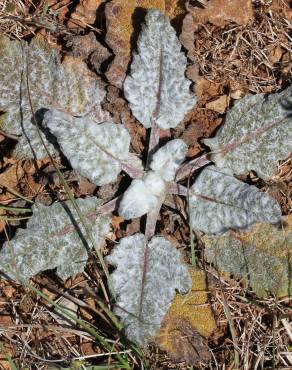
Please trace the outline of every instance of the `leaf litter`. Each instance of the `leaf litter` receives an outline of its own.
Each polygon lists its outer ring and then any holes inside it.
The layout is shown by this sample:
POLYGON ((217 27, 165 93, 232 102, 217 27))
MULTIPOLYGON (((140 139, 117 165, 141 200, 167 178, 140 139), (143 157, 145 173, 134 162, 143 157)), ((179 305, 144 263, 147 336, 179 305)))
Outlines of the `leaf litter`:
MULTIPOLYGON (((177 321, 178 326, 175 330, 194 340, 186 342, 179 334, 174 337, 176 347, 174 353, 169 352, 171 359, 155 348, 144 353, 153 368, 187 368, 186 362, 199 364, 198 368, 210 368, 213 354, 220 364, 231 362, 234 356, 233 347, 227 328, 230 323, 226 314, 226 305, 236 329, 236 348, 249 348, 242 354, 242 362, 246 368, 257 362, 257 354, 261 353, 266 364, 273 362, 272 354, 275 348, 284 351, 287 346, 286 332, 282 323, 287 312, 287 300, 276 301, 271 297, 259 300, 248 287, 245 281, 222 275, 211 265, 203 260, 204 250, 199 232, 196 232, 199 263, 201 268, 206 271, 202 276, 208 276, 208 301, 218 325, 214 335, 201 331, 197 325, 189 326, 187 321, 177 321), (181 339, 182 353, 176 353, 177 343, 181 339), (275 324, 276 330, 272 335, 271 323, 275 324), (200 358, 194 357, 198 350, 202 354, 200 358), (253 338, 252 343, 248 342, 246 338, 253 338)), ((93 341, 88 342, 77 334, 63 331, 46 311, 40 311, 39 300, 36 295, 20 285, 1 280, 1 294, 4 298, 0 305, 0 316, 10 317, 9 324, 18 323, 15 308, 23 318, 19 327, 6 326, 4 339, 7 351, 23 366, 34 366, 36 359, 31 355, 32 351, 45 359, 48 353, 56 358, 74 358, 77 354, 82 355, 103 354, 103 349, 93 341), (25 325, 31 325, 31 318, 36 322, 31 333, 26 333, 25 325), (16 331, 24 335, 10 348, 16 331), (44 328, 44 322, 54 326, 53 333, 49 327, 44 328), (53 346, 47 346, 48 339, 53 346), (25 343, 30 340, 29 347, 25 343)), ((224 117, 223 113, 214 110, 207 104, 227 95, 227 107, 233 104, 233 99, 245 93, 250 86, 241 85, 226 89, 226 75, 211 79, 208 71, 199 69, 199 76, 193 73, 196 82, 203 78, 209 84, 201 98, 199 93, 197 108, 189 113, 178 127, 169 132, 170 138, 188 138, 190 147, 188 153, 191 158, 203 152, 204 146, 200 139, 214 137, 216 128, 222 124, 224 117)), ((91 256, 87 265, 86 274, 68 280, 65 285, 55 279, 54 274, 46 273, 32 279, 36 287, 51 293, 57 289, 57 295, 61 295, 64 290, 69 288, 73 298, 79 298, 83 301, 85 297, 95 296, 100 286, 95 256, 91 256)), ((139 125, 132 115, 119 89, 108 84, 106 98, 103 103, 103 108, 118 118, 112 121, 125 123, 130 132, 133 151, 143 157, 147 141, 145 129, 139 125)), ((291 198, 289 194, 289 185, 291 181, 291 164, 290 160, 280 162, 276 179, 263 184, 259 178, 251 172, 242 179, 268 191, 277 192, 284 215, 291 212, 291 198)), ((162 210, 158 224, 161 234, 167 234, 182 251, 184 256, 189 257, 188 247, 189 229, 166 205, 162 210)), ((130 221, 126 223, 120 219, 118 226, 112 230, 117 234, 110 237, 104 251, 111 250, 117 240, 129 235, 130 227, 133 223, 132 234, 140 232, 141 224, 130 221)), ((269 92, 284 87, 289 78, 286 71, 290 58, 281 50, 275 49, 274 54, 270 56, 276 65, 283 60, 278 70, 285 72, 269 92)), ((54 181, 43 186, 41 192, 55 200, 63 200, 67 195, 62 186, 54 181)), ((103 316, 104 311, 100 311, 101 316, 91 317, 90 322, 116 336, 107 321, 103 316)), ((82 38, 83 31, 89 32, 93 30, 82 22, 76 25, 73 15, 70 27, 76 27, 82 38)), ((124 175, 118 177, 114 190, 119 195, 127 180, 124 175)), ((84 51, 82 58, 92 69, 90 56, 93 51, 84 51)), ((289 356, 281 355, 277 361, 285 365, 289 364, 289 356)), ((18 191, 22 190, 24 196, 31 196, 29 188, 17 186, 18 191)), ((99 15, 105 3, 99 8, 92 8, 89 14, 99 15)), ((121 48, 114 50, 108 44, 108 49, 118 59, 121 48)), ((67 14, 64 20, 70 19, 70 13, 64 1, 63 14, 67 14)), ((73 192, 78 195, 78 182, 71 182, 73 192)), ((181 208, 184 201, 175 195, 173 205, 180 203, 181 208)), ((102 41, 102 45, 107 46, 106 40, 96 33, 96 40, 102 41)), ((116 32, 114 21, 111 26, 107 24, 107 31, 116 32)), ((210 43, 210 50, 216 60, 214 44, 210 43)), ((290 13, 272 9, 287 18, 290 13)), ((229 21, 224 20, 224 27, 233 27, 229 21)), ((195 302, 199 310, 204 303, 195 302)), ((117 349, 123 351, 123 346, 117 343, 117 349)), ((88 2, 82 0, 81 5, 86 7, 88 2)), ((268 9, 257 6, 255 11, 268 9)), ((5 233, 1 233, 2 241, 6 239, 5 233)), ((112 77, 120 80, 120 73, 112 77)), ((46 366, 39 358, 39 366, 46 366)), ((5 223, 6 231, 12 227, 5 223)), ((261 72, 257 72, 258 78, 262 78, 261 72)), ((104 71, 98 70, 98 74, 103 75, 104 71)), ((24 166, 25 175, 29 170, 24 166)), ((211 25, 204 22, 207 29, 211 25)), ((78 365, 75 359, 71 364, 78 365)), ((3 166, 1 174, 6 173, 3 166)), ((137 364, 139 358, 132 361, 137 364)), ((274 6, 281 6, 281 1, 274 6)), ((137 4, 143 9, 145 5, 137 4)), ((20 185, 18 179, 15 186, 20 185)), ((1 364, 6 362, 4 357, 1 364)), ((101 63, 105 63, 107 56, 101 63)), ((45 301, 40 302, 45 306, 45 301)), ((98 191, 102 191, 103 185, 98 191)))

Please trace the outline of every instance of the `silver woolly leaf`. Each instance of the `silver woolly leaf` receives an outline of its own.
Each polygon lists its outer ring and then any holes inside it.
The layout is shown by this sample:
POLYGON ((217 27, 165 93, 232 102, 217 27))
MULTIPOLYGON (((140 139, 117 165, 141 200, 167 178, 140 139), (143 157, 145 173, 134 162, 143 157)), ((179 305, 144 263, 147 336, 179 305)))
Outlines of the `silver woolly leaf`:
POLYGON ((160 174, 165 181, 170 181, 174 180, 176 172, 180 165, 185 159, 188 147, 183 140, 179 139, 175 139, 168 142, 156 152, 154 154, 150 166, 153 171, 160 174))
POLYGON ((99 124, 87 118, 76 118, 66 113, 53 109, 46 112, 42 123, 43 127, 48 128, 50 132, 56 138, 61 149, 64 154, 70 162, 72 167, 79 172, 82 176, 86 177, 99 186, 114 182, 122 169, 122 162, 127 160, 129 156, 130 135, 123 125, 106 122, 99 124))
POLYGON ((212 159, 218 167, 226 167, 231 169, 236 174, 244 174, 251 170, 257 171, 258 176, 264 179, 270 178, 275 172, 277 168, 278 161, 287 157, 292 152, 292 84, 286 89, 279 93, 271 94, 267 96, 263 94, 249 95, 238 101, 235 105, 227 114, 225 122, 214 138, 202 140, 204 143, 210 147, 212 151, 220 150, 223 147, 243 140, 244 142, 225 152, 213 155, 212 159))
POLYGON ((213 234, 222 233, 230 229, 243 229, 248 227, 258 221, 275 224, 281 220, 281 208, 275 199, 260 191, 255 187, 242 182, 233 177, 231 169, 222 169, 211 166, 204 169, 191 187, 190 208, 190 212, 191 224, 193 229, 200 230, 208 234, 213 234))
MULTIPOLYGON (((31 108, 28 97, 27 78, 28 74, 29 89, 33 108, 36 113, 36 122, 41 123, 45 111, 50 108, 57 107, 66 110, 72 114, 85 116, 97 122, 101 122, 109 117, 101 109, 100 104, 106 94, 101 84, 93 75, 89 73, 85 63, 73 58, 66 58, 62 65, 58 62, 56 50, 50 49, 40 38, 34 38, 30 44, 24 41, 11 41, 4 36, 0 36, 0 78, 1 82, 0 93, 0 108, 5 114, 0 116, 0 125, 2 130, 9 134, 19 136, 13 155, 18 158, 24 157, 39 158, 48 156, 41 142, 33 120, 31 108)), ((42 136, 51 154, 58 154, 51 142, 54 140, 45 132, 42 136)))
POLYGON ((291 279, 292 257, 292 215, 284 218, 282 226, 258 223, 248 230, 240 232, 227 232, 219 236, 204 236, 203 240, 205 244, 205 256, 208 261, 214 263, 219 270, 232 276, 247 281, 257 295, 261 297, 265 297, 271 293, 278 297, 291 296, 292 292, 291 279))
POLYGON ((127 336, 132 340, 141 345, 145 345, 157 332, 160 327, 163 318, 167 312, 175 295, 176 290, 186 294, 191 287, 191 279, 186 265, 182 263, 180 254, 172 244, 163 237, 153 237, 151 241, 147 243, 145 236, 141 234, 135 234, 135 235, 123 238, 107 258, 108 262, 117 267, 111 276, 111 280, 114 291, 117 296, 115 312, 121 319, 124 325, 127 336))
MULTIPOLYGON (((27 280, 42 271, 57 268, 57 275, 64 280, 71 276, 83 271, 88 258, 88 252, 93 247, 87 243, 86 234, 75 209, 70 201, 55 203, 49 207, 41 204, 34 204, 32 208, 33 214, 29 220, 25 229, 18 229, 13 239, 4 243, 3 247, 0 252, 0 270, 14 280, 22 279, 27 280)), ((98 209, 101 205, 101 201, 94 197, 82 199, 75 199, 85 219, 95 241, 97 246, 101 244, 105 236, 109 231, 110 218, 101 216, 97 216, 98 209)))
POLYGON ((156 173, 150 170, 142 179, 137 179, 133 180, 131 184, 124 194, 119 206, 119 215, 127 219, 135 218, 140 217, 155 208, 159 201, 159 198, 165 193, 166 189, 166 184, 161 175, 156 173))
POLYGON ((186 113, 194 107, 196 101, 194 96, 190 94, 189 87, 191 82, 184 76, 187 60, 185 56, 181 51, 181 45, 176 35, 175 31, 170 24, 169 19, 158 10, 148 10, 145 20, 145 24, 138 40, 138 53, 134 54, 133 61, 131 65, 131 75, 126 78, 124 84, 124 92, 134 116, 147 128, 151 127, 153 119, 161 129, 167 129, 176 127, 183 119, 186 113))

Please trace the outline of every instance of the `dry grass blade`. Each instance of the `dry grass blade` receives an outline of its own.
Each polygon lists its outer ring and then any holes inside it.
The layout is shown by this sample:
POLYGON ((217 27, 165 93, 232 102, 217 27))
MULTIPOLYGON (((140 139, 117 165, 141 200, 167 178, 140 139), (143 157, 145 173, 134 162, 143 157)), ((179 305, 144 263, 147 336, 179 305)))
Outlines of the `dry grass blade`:
POLYGON ((42 0, 40 2, 34 2, 30 0, 0 0, 0 33, 4 34, 13 39, 21 39, 30 35, 35 35, 35 31, 41 29, 45 29, 53 33, 57 31, 65 31, 67 28, 58 21, 58 8, 56 12, 48 6, 46 1, 42 0), (33 4, 38 3, 38 5, 33 4))
POLYGON ((195 35, 195 43, 192 53, 192 57, 199 65, 202 74, 208 79, 212 81, 228 84, 232 90, 241 89, 248 89, 257 93, 264 92, 270 92, 278 90, 283 82, 283 79, 289 79, 289 71, 287 77, 285 74, 291 59, 285 57, 291 55, 292 49, 291 36, 292 24, 291 20, 285 19, 281 14, 271 11, 267 13, 259 12, 256 17, 245 26, 230 24, 225 27, 217 27, 210 25, 201 25, 195 35))

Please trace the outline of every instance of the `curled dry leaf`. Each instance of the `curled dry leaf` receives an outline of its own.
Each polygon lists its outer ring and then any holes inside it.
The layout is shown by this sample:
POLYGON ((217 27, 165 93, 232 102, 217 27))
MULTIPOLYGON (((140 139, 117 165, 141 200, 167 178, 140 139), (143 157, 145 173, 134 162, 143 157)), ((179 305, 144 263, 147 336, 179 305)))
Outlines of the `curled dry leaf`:
POLYGON ((134 28, 134 24, 140 24, 143 20, 144 11, 141 12, 141 9, 158 9, 163 12, 172 19, 176 18, 179 15, 184 13, 184 9, 179 0, 111 0, 106 5, 105 11, 107 27, 106 42, 112 50, 115 55, 115 57, 108 70, 106 75, 110 83, 120 88, 126 76, 127 67, 130 60, 131 48, 131 39, 133 35, 134 28))
POLYGON ((222 114, 224 113, 228 105, 228 96, 226 95, 222 95, 217 99, 210 102, 206 104, 206 108, 222 114))
POLYGON ((0 198, 0 202, 3 201, 1 202, 11 199, 9 198, 14 198, 15 196, 4 190, 7 189, 17 190, 17 186, 20 180, 24 174, 24 170, 22 165, 21 162, 17 162, 0 174, 0 187, 1 191, 0 198))
POLYGON ((177 294, 169 310, 162 323, 161 328, 155 339, 160 348, 166 351, 170 357, 177 361, 185 361, 191 365, 195 365, 202 361, 206 361, 210 358, 210 354, 208 350, 207 339, 213 332, 216 328, 216 324, 211 307, 208 303, 207 288, 205 280, 205 272, 190 267, 189 271, 192 279, 192 289, 185 295, 177 294))
POLYGON ((259 297, 265 297, 271 293, 278 297, 291 296, 292 292, 291 278, 292 258, 292 217, 291 215, 283 219, 283 227, 266 224, 258 224, 248 231, 244 232, 235 232, 231 231, 219 236, 204 236, 203 240, 205 243, 205 255, 208 261, 214 263, 218 269, 237 278, 244 278, 259 297))

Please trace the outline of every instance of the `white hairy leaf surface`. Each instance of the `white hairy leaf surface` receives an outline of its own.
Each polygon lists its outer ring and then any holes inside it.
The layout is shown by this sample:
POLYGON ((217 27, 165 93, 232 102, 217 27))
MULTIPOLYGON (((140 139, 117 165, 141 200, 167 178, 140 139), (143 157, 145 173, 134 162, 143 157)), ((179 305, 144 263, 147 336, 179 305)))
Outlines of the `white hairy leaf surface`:
POLYGON ((292 85, 286 89, 279 93, 271 94, 267 96, 263 94, 249 95, 238 101, 235 105, 227 114, 226 119, 224 124, 215 137, 211 139, 205 139, 204 143, 209 146, 212 151, 219 150, 225 146, 246 139, 244 142, 225 152, 214 155, 212 159, 218 167, 226 167, 232 169, 233 173, 238 174, 244 174, 251 170, 256 171, 259 176, 264 179, 268 179, 274 174, 277 169, 278 161, 287 157, 292 152, 292 85), (257 131, 253 138, 248 138, 257 131))
POLYGON ((248 282, 256 294, 261 297, 266 297, 272 293, 274 296, 283 297, 291 296, 292 292, 291 279, 292 257, 292 215, 284 218, 281 225, 273 225, 262 223, 258 223, 248 230, 227 232, 221 235, 206 236, 202 237, 205 244, 205 258, 216 265, 216 268, 225 273, 248 282))
POLYGON ((168 310, 175 295, 176 290, 185 293, 191 288, 191 279, 186 265, 182 263, 180 254, 172 244, 164 238, 156 236, 147 244, 145 236, 141 234, 135 234, 135 235, 123 238, 107 258, 108 262, 117 267, 111 276, 111 282, 115 293, 117 297, 115 312, 121 319, 124 325, 127 336, 132 340, 141 345, 146 344, 157 332, 160 327, 161 322, 168 310))
POLYGON ((66 113, 55 110, 50 110, 44 114, 43 126, 49 129, 50 133, 56 138, 61 149, 64 154, 70 162, 71 166, 83 176, 86 177, 99 186, 110 183, 115 181, 122 168, 122 161, 126 161, 129 156, 130 135, 123 125, 106 122, 99 124, 87 118, 76 118, 66 113))
POLYGON ((255 187, 242 182, 233 177, 231 169, 222 169, 211 166, 204 169, 191 187, 190 208, 190 212, 191 224, 193 229, 200 230, 208 234, 213 234, 222 233, 231 229, 243 229, 248 227, 258 221, 275 224, 281 220, 281 208, 275 199, 260 191, 255 187))
POLYGON ((160 174, 165 181, 170 181, 174 180, 176 172, 180 165, 185 159, 188 147, 183 140, 179 139, 175 139, 168 142, 156 152, 154 154, 150 166, 153 171, 160 174))
MULTIPOLYGON (((18 229, 13 239, 4 243, 3 247, 0 252, 0 270, 14 280, 22 279, 27 280, 42 271, 57 268, 57 273, 60 278, 65 279, 77 273, 82 272, 87 261, 89 251, 93 246, 89 244, 86 234, 75 209, 70 201, 66 201, 47 206, 40 204, 33 205, 32 210, 33 214, 26 225, 26 229, 18 229)), ((98 209, 101 205, 101 201, 94 197, 82 199, 75 199, 86 221, 88 227, 91 232, 97 246, 101 244, 109 230, 110 219, 102 216, 97 216, 98 209)))
POLYGON ((124 86, 124 92, 134 116, 147 128, 151 127, 153 119, 161 129, 174 128, 195 105, 195 98, 189 91, 190 82, 184 75, 187 62, 185 55, 181 51, 181 45, 176 35, 175 31, 170 24, 169 19, 158 10, 148 10, 145 20, 145 24, 139 37, 137 46, 138 50, 137 54, 134 54, 131 66, 131 74, 125 79, 124 86))
POLYGON ((126 219, 128 219, 140 217, 153 209, 158 205, 160 197, 165 193, 166 189, 166 184, 160 175, 150 170, 142 179, 137 179, 133 180, 131 184, 124 194, 119 207, 119 214, 126 219))
MULTIPOLYGON (((24 41, 11 41, 4 36, 0 36, 0 110, 6 113, 0 117, 0 128, 8 134, 18 135, 18 142, 13 153, 14 157, 21 158, 21 157, 40 158, 47 155, 34 124, 32 111, 29 101, 27 85, 27 75, 29 85, 30 95, 37 122, 41 123, 45 110, 51 108, 64 109, 72 114, 85 116, 97 122, 101 122, 107 119, 108 115, 102 111, 100 104, 105 95, 105 91, 100 81, 88 71, 86 64, 77 59, 67 57, 62 64, 58 61, 57 52, 45 45, 43 41, 37 37, 32 40, 30 44, 24 41)), ((53 140, 44 132, 42 136, 52 154, 58 154, 52 144, 53 140)))

